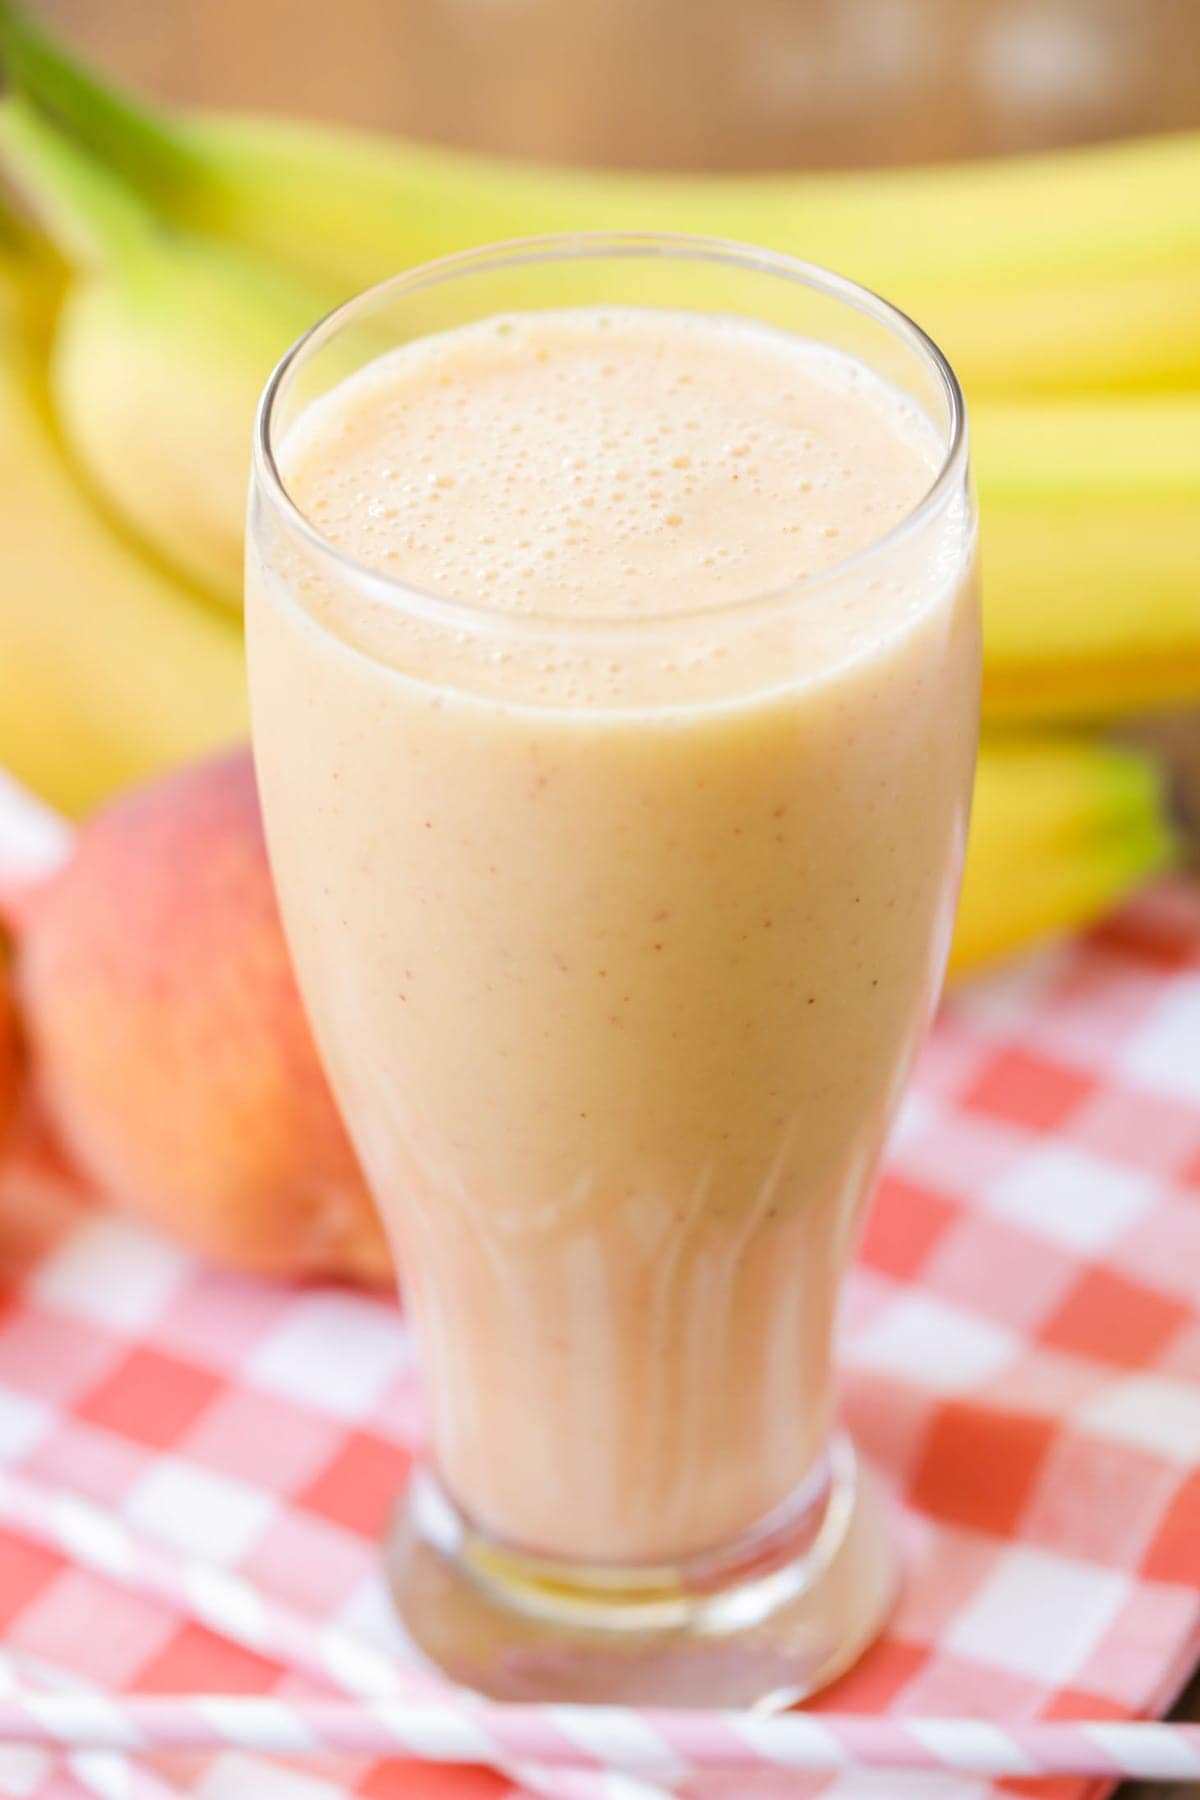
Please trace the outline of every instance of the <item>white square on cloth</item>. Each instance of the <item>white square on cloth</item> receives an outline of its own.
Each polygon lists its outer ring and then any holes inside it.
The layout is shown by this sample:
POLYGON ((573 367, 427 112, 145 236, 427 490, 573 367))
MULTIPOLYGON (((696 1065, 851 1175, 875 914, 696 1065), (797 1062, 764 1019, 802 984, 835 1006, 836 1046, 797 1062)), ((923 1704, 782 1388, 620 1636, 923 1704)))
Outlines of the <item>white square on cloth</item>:
POLYGON ((1050 1552, 1021 1545, 1008 1546, 991 1573, 953 1621, 947 1635, 947 1645, 957 1653, 1043 1682, 1067 1684, 1092 1651, 1131 1591, 1130 1580, 1116 1572, 1050 1552))
POLYGON ((1157 1189, 1150 1175, 1121 1168, 1065 1143, 1049 1143, 1023 1156, 1014 1167, 988 1184, 981 1197, 989 1210, 1065 1248, 1087 1254, 1100 1251, 1124 1234, 1154 1203, 1157 1189))
POLYGON ((35 1399, 6 1386, 0 1386, 0 1460, 7 1461, 18 1459, 26 1455, 40 1439, 49 1434, 55 1425, 56 1415, 50 1407, 35 1399))
POLYGON ((143 1527, 154 1537, 194 1556, 222 1564, 237 1561, 264 1531, 276 1514, 277 1506, 270 1494, 177 1457, 161 1456, 131 1490, 120 1507, 122 1516, 132 1525, 143 1527))
POLYGON ((1165 1096, 1200 1105, 1200 975, 1178 975, 1147 1017, 1123 1043, 1115 1065, 1122 1075, 1165 1096))
POLYGON ((186 1252, 131 1221, 109 1214, 83 1221, 33 1274, 32 1293, 44 1303, 118 1332, 137 1335, 155 1323, 175 1292, 187 1283, 195 1264, 186 1252))
POLYGON ((845 1347, 845 1359, 853 1365, 874 1368, 901 1378, 907 1377, 925 1388, 945 1394, 966 1392, 996 1375, 1019 1355, 1022 1342, 1013 1334, 958 1308, 916 1291, 900 1295, 867 1329, 850 1337, 845 1347))
POLYGON ((1185 1467, 1200 1463, 1200 1389, 1196 1385, 1152 1375, 1132 1375, 1103 1387, 1078 1414, 1078 1424, 1095 1434, 1124 1443, 1185 1467))
POLYGON ((400 1314, 394 1308, 330 1289, 299 1296, 283 1320, 253 1347, 243 1366, 243 1373, 251 1382, 285 1394, 296 1401, 349 1420, 369 1419, 390 1382, 408 1365, 412 1353, 400 1314))

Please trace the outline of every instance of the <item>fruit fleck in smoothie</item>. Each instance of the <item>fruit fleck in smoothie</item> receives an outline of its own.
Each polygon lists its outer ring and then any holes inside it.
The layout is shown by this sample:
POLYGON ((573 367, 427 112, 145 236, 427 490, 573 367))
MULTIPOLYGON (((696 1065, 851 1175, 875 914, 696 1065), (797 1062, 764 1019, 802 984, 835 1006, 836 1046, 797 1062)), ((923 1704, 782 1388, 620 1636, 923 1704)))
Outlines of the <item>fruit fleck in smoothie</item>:
POLYGON ((676 1559, 738 1539, 794 1492, 821 1459, 831 1427, 829 1344, 837 1288, 883 1139, 938 988, 956 892, 974 756, 979 655, 966 504, 907 525, 884 560, 863 553, 914 512, 942 463, 942 439, 910 400, 849 356, 750 322, 669 311, 579 308, 479 321, 387 352, 308 407, 280 448, 281 478, 314 531, 284 539, 259 520, 252 554, 249 635, 259 770, 278 885, 305 995, 329 1069, 403 1266, 423 1348, 439 1472, 466 1517, 517 1547, 594 1564, 676 1559))

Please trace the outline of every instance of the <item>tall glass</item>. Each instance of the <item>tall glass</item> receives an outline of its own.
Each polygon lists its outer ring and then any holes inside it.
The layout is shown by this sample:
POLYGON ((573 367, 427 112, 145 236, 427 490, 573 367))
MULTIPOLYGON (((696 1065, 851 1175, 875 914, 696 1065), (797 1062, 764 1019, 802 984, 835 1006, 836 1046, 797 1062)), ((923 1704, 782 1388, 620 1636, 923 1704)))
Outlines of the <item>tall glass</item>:
POLYGON ((838 1291, 882 1145, 940 986, 960 875, 977 733, 979 650, 973 518, 961 392, 943 356, 910 320, 844 279, 759 250, 688 238, 570 237, 489 248, 402 275, 344 306, 295 345, 268 383, 257 428, 249 530, 247 624, 256 756, 271 857, 298 975, 324 1059, 395 1248, 423 1357, 433 1452, 410 1484, 389 1554, 395 1596, 411 1637, 453 1677, 498 1697, 741 1705, 799 1698, 844 1668, 877 1629, 894 1589, 894 1558, 874 1490, 835 1423, 830 1348, 838 1291), (940 434, 942 465, 921 501, 881 539, 820 577, 729 606, 556 617, 498 611, 418 590, 350 559, 298 507, 286 487, 287 436, 316 397, 390 347, 490 316, 584 304, 736 315, 849 351, 911 398, 940 434), (882 587, 896 599, 890 630, 854 639, 854 617, 882 587), (846 619, 851 653, 813 670, 829 608, 846 619))

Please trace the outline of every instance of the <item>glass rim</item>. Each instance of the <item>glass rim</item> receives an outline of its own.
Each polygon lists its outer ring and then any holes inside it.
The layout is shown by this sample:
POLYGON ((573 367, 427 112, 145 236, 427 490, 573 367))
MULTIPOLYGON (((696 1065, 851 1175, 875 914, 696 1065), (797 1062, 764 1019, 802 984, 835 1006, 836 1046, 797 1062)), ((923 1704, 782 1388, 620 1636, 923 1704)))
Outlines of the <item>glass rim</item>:
POLYGON ((363 289, 316 320, 283 354, 264 386, 254 420, 252 455, 253 486, 281 514, 284 524, 370 597, 456 630, 536 636, 644 635, 655 630, 675 631, 697 621, 725 621, 740 615, 786 609, 895 550, 946 506, 965 477, 968 454, 966 401, 953 367, 933 338, 908 314, 867 287, 821 265, 739 240, 685 233, 583 231, 519 237, 480 245, 418 264, 363 289), (477 273, 549 262, 635 259, 640 257, 707 262, 783 279, 854 308, 906 343, 934 374, 947 405, 947 439, 940 464, 924 492, 885 533, 817 574, 713 605, 637 614, 519 612, 464 600, 389 573, 358 558, 328 537, 295 500, 279 467, 273 440, 274 415, 290 384, 313 355, 361 317, 391 299, 477 273))

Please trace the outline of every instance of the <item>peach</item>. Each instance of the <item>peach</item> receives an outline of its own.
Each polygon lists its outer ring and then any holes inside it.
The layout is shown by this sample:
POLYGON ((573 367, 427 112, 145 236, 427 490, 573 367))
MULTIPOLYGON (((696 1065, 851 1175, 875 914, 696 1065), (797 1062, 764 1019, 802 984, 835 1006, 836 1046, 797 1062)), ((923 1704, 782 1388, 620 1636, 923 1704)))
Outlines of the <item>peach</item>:
POLYGON ((385 1282, 391 1271, 384 1235, 319 1063, 291 968, 268 866, 251 757, 241 750, 160 779, 119 799, 82 826, 67 865, 20 902, 17 983, 37 1089, 67 1153, 106 1196, 225 1263, 281 1276, 330 1275, 385 1282))

